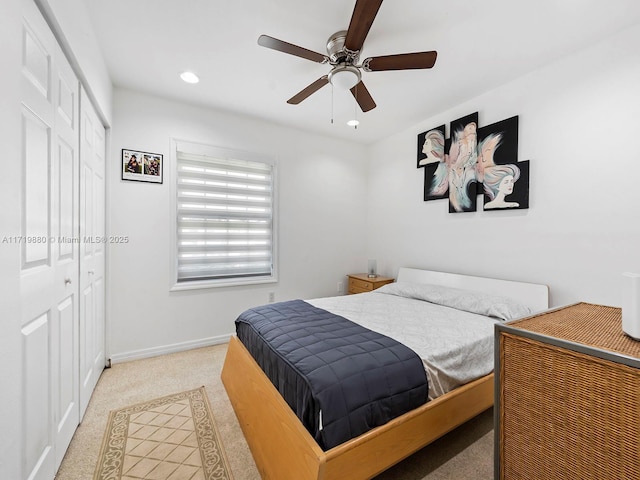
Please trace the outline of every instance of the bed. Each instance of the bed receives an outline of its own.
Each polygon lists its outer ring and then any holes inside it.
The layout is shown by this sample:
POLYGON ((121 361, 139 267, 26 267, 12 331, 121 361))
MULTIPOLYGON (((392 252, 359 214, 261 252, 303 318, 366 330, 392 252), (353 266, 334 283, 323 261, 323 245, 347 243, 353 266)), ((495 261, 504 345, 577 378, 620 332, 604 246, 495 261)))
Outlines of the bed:
MULTIPOLYGON (((340 444, 324 450, 295 414, 240 340, 232 336, 222 372, 222 379, 262 478, 301 480, 357 479, 371 478, 493 405, 493 373, 488 373, 454 388, 384 424, 340 444)), ((496 296, 507 297, 520 304, 526 305, 531 313, 548 308, 548 288, 543 285, 508 281, 406 268, 400 268, 397 284, 435 285, 439 287, 476 292, 496 296)), ((332 299, 316 299, 308 302, 323 307, 334 308, 332 299)), ((359 298, 365 299, 368 294, 359 294, 347 299, 352 302, 359 298)))

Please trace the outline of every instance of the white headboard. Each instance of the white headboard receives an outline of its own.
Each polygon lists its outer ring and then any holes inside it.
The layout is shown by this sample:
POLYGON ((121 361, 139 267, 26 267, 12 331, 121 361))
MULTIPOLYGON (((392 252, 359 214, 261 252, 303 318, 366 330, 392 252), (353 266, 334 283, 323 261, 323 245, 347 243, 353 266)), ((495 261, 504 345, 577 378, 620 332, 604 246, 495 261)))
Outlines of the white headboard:
POLYGON ((497 295, 510 298, 529 307, 534 312, 539 312, 548 309, 548 289, 546 285, 503 280, 433 271, 402 267, 398 271, 397 281, 437 285, 486 293, 492 295, 497 295))

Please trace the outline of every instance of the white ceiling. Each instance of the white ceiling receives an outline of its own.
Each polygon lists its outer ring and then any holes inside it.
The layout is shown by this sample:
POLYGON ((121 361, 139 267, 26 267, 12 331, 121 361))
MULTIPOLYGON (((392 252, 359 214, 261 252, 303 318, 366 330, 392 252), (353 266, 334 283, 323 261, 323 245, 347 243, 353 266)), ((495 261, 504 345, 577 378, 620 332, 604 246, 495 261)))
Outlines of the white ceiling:
MULTIPOLYGON (((433 115, 573 52, 587 47, 640 21, 640 2, 636 0, 387 0, 381 7, 365 42, 361 57, 431 50, 439 52, 434 69, 363 73, 363 80, 378 106, 366 114, 358 110, 360 125, 357 130, 345 125, 347 117, 353 116, 355 103, 349 94, 335 92, 332 125, 332 88, 327 85, 297 106, 287 105, 286 100, 329 71, 330 67, 258 46, 257 37, 266 34, 323 54, 328 36, 348 27, 355 0, 87 0, 90 15, 114 85, 199 105, 237 112, 312 131, 364 143, 369 143, 412 126, 433 115), (198 85, 186 85, 177 75, 184 70, 194 71, 202 78, 198 85)), ((594 57, 594 69, 598 69, 598 59, 594 57)))

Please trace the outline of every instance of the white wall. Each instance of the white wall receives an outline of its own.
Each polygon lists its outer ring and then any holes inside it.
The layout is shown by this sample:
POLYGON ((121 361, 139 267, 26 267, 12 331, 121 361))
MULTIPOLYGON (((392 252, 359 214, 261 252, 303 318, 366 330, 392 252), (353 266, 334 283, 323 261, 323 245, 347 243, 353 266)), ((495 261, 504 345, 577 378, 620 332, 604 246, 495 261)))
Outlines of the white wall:
POLYGON ((109 341, 110 356, 115 361, 183 346, 189 342, 214 341, 235 332, 233 321, 243 309, 268 302, 268 292, 275 292, 276 301, 337 294, 337 282, 344 282, 346 273, 365 270, 366 163, 363 146, 290 129, 239 115, 182 104, 125 90, 116 90, 114 96, 113 152, 108 182, 110 193, 109 215, 112 235, 127 235, 131 239, 127 245, 111 245, 109 252, 109 286, 110 290, 109 341), (277 165, 279 242, 279 282, 275 284, 230 287, 177 292, 170 292, 171 233, 175 215, 171 209, 170 142, 171 137, 218 146, 260 153, 275 159, 277 165), (118 166, 122 147, 164 154, 164 181, 162 185, 122 181, 118 166))
POLYGON ((383 273, 393 275, 401 265, 549 284, 553 306, 582 300, 620 306, 623 271, 640 272, 640 151, 637 147, 640 123, 640 27, 634 27, 604 42, 432 117, 426 113, 424 122, 370 147, 368 233, 369 256, 376 258, 383 273), (519 160, 530 160, 530 209, 524 210, 449 214, 447 200, 423 202, 423 171, 416 169, 416 134, 476 111, 480 112, 478 125, 482 126, 519 114, 519 160))

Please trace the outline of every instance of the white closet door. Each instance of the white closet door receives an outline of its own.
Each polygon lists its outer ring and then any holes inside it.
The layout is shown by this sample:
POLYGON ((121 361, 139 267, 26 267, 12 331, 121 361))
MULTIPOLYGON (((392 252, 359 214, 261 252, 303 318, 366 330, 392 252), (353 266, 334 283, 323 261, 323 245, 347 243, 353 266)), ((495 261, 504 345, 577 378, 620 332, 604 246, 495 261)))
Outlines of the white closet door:
POLYGON ((79 282, 78 205, 79 160, 78 149, 79 83, 47 25, 32 0, 24 0, 22 91, 22 158, 17 168, 21 168, 21 235, 17 240, 21 245, 21 293, 23 410, 22 479, 52 479, 79 422, 78 289, 79 282))
POLYGON ((80 167, 80 236, 82 240, 80 247, 80 349, 80 374, 81 380, 80 391, 81 419, 84 414, 92 392, 105 366, 106 359, 105 348, 105 255, 107 240, 105 236, 105 129, 90 102, 85 91, 81 88, 80 167))

